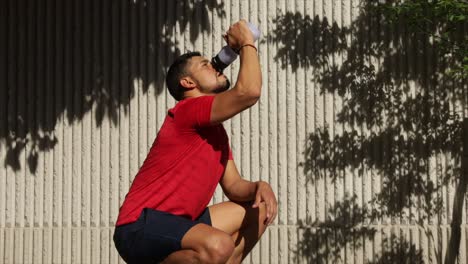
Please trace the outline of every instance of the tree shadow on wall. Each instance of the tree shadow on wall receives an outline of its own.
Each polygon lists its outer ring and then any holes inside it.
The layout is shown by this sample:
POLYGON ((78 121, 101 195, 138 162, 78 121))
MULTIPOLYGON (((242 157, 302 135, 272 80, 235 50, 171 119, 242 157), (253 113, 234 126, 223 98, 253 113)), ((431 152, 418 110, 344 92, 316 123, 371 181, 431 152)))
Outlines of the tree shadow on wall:
POLYGON ((0 35, 3 40, 0 46, 0 89, 2 95, 0 99, 0 139, 6 147, 7 157, 4 164, 16 171, 22 167, 20 155, 25 150, 29 169, 33 173, 37 170, 38 155, 53 148, 59 142, 53 130, 61 127, 62 115, 68 124, 81 121, 88 112, 95 111, 95 125, 100 126, 105 118, 110 119, 113 125, 118 125, 119 115, 128 113, 130 100, 141 92, 145 94, 151 92, 157 96, 162 92, 165 72, 174 57, 182 53, 177 47, 176 31, 183 32, 189 27, 190 41, 194 42, 202 32, 211 32, 210 16, 213 11, 219 16, 225 16, 223 3, 219 4, 215 0, 205 1, 152 1, 148 0, 120 1, 53 1, 10 0, 2 2, 0 10, 0 35))
MULTIPOLYGON (((366 206, 360 206, 356 196, 351 196, 347 193, 342 201, 338 202, 329 209, 327 215, 330 219, 322 222, 314 221, 309 217, 304 221, 299 221, 299 227, 302 232, 303 239, 295 252, 297 261, 301 258, 308 263, 342 263, 347 261, 343 257, 352 253, 345 251, 361 248, 367 243, 371 243, 377 232, 381 232, 372 227, 369 227, 364 224, 369 218, 372 218, 372 210, 366 206)), ((381 263, 424 263, 422 251, 400 236, 391 233, 390 235, 382 239, 383 251, 377 254, 372 261, 366 261, 366 263, 380 264, 381 263)))
MULTIPOLYGON (((318 16, 312 17, 298 13, 285 13, 275 19, 276 29, 270 36, 269 42, 282 44, 275 58, 285 68, 290 66, 294 73, 299 68, 311 69, 311 81, 320 86, 320 96, 328 96, 342 99, 342 108, 335 114, 334 125, 342 128, 343 133, 336 133, 326 124, 310 134, 306 143, 305 160, 301 165, 310 183, 320 178, 329 177, 335 182, 344 171, 356 171, 361 178, 365 170, 381 177, 380 190, 369 203, 371 222, 387 218, 404 223, 422 225, 428 222, 437 223, 440 216, 452 209, 452 238, 459 236, 459 226, 461 222, 462 205, 466 195, 466 173, 461 170, 462 158, 462 118, 453 109, 452 103, 465 101, 466 83, 446 74, 447 66, 455 61, 439 56, 437 47, 433 40, 413 29, 402 20, 395 24, 386 19, 375 5, 377 1, 361 1, 360 12, 349 25, 342 26, 318 16), (443 209, 442 188, 450 184, 457 184, 453 208, 443 209), (443 169, 439 160, 443 157, 448 159, 443 169), (437 160, 437 167, 432 167, 437 160)), ((323 256, 322 262, 338 257, 330 249, 324 254, 299 248, 298 254, 310 258, 315 262, 323 256)), ((413 246, 404 239, 390 245, 390 252, 406 255, 418 258, 420 252, 399 250, 399 245, 409 250, 413 246)), ((449 245, 445 256, 448 263, 453 263, 458 251, 459 239, 454 239, 449 245)), ((317 238, 317 234, 306 232, 299 243, 308 245, 317 238)), ((331 248, 342 246, 339 241, 331 240, 331 248)), ((383 262, 391 255, 384 252, 381 258, 383 262)), ((306 225, 311 225, 311 220, 305 220, 306 225)))
POLYGON ((341 257, 341 253, 350 241, 356 241, 355 247, 361 247, 363 239, 369 239, 373 237, 376 231, 375 229, 361 225, 370 213, 369 209, 358 205, 356 196, 351 197, 348 193, 342 201, 338 202, 329 209, 327 215, 330 219, 323 222, 318 221, 314 221, 309 217, 305 220, 299 221, 299 227, 303 232, 303 239, 300 243, 296 251, 296 261, 300 258, 304 258, 309 263, 323 263, 344 261, 341 257))
POLYGON ((425 263, 422 250, 417 248, 415 245, 403 238, 392 233, 389 237, 384 238, 382 242, 383 246, 383 250, 377 256, 375 261, 369 261, 368 264, 385 264, 394 263, 417 264, 423 264, 425 263))

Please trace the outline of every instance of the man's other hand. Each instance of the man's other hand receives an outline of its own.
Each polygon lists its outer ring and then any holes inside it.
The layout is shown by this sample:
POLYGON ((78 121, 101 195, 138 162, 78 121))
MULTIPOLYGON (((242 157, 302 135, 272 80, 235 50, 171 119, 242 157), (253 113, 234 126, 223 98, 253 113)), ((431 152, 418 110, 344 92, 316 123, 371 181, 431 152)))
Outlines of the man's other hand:
POLYGON ((267 210, 266 225, 270 225, 274 220, 277 214, 278 206, 276 198, 274 193, 271 187, 268 183, 262 181, 258 181, 257 183, 256 181, 257 186, 256 190, 255 199, 254 203, 252 207, 257 208, 261 202, 265 202, 266 208, 267 210))

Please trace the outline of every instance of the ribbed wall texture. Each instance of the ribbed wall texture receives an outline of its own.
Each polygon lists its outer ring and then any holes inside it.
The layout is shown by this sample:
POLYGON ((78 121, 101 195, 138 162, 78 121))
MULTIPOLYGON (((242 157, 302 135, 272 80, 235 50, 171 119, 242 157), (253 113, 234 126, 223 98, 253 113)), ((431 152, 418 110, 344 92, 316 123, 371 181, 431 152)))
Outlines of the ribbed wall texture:
MULTIPOLYGON (((145 158, 169 107, 176 103, 165 90, 164 73, 175 56, 189 50, 198 50, 211 57, 223 46, 222 35, 232 22, 244 18, 260 26, 263 35, 258 45, 263 75, 262 99, 254 107, 225 123, 231 142, 235 160, 245 179, 270 181, 278 197, 279 216, 244 263, 452 263, 459 244, 457 263, 467 263, 467 194, 468 136, 467 83, 455 83, 443 73, 450 61, 442 61, 432 40, 410 32, 404 20, 397 26, 388 25, 367 3, 358 0, 188 1, 2 0, 0 6, 0 159, 3 163, 0 169, 0 263, 122 263, 112 243, 113 229, 120 205, 135 174, 145 158)), ((236 62, 226 73, 234 81, 239 68, 236 62)), ((212 200, 216 203, 225 199, 219 189, 212 200)))

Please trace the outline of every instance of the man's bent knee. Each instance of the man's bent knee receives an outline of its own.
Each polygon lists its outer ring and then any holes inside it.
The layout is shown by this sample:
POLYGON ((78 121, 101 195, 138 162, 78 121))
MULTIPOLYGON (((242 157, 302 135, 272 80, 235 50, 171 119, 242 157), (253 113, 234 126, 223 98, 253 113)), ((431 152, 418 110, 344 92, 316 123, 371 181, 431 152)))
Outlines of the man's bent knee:
POLYGON ((226 263, 228 259, 229 259, 233 252, 235 247, 234 242, 230 236, 226 234, 220 234, 213 235, 207 238, 203 246, 204 250, 201 255, 202 263, 226 263))

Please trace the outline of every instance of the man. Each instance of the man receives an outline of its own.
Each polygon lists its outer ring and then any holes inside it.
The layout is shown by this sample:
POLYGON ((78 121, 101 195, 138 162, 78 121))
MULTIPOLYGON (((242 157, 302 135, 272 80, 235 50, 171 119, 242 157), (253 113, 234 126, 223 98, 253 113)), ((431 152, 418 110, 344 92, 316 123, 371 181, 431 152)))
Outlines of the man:
POLYGON ((268 225, 272 223, 277 213, 277 202, 270 185, 263 181, 251 182, 241 178, 232 157, 227 135, 221 123, 255 104, 259 98, 262 84, 260 66, 253 37, 245 21, 241 20, 230 27, 225 36, 229 45, 240 53, 240 68, 237 81, 233 88, 229 90, 229 80, 221 73, 216 71, 208 60, 195 51, 178 57, 168 70, 166 81, 170 93, 179 102, 170 110, 144 163, 136 176, 121 208, 117 222, 114 237, 115 245, 123 259, 130 263, 153 263, 161 261, 165 263, 239 263, 252 249, 268 225), (230 201, 217 204, 207 207, 218 182, 230 201))

